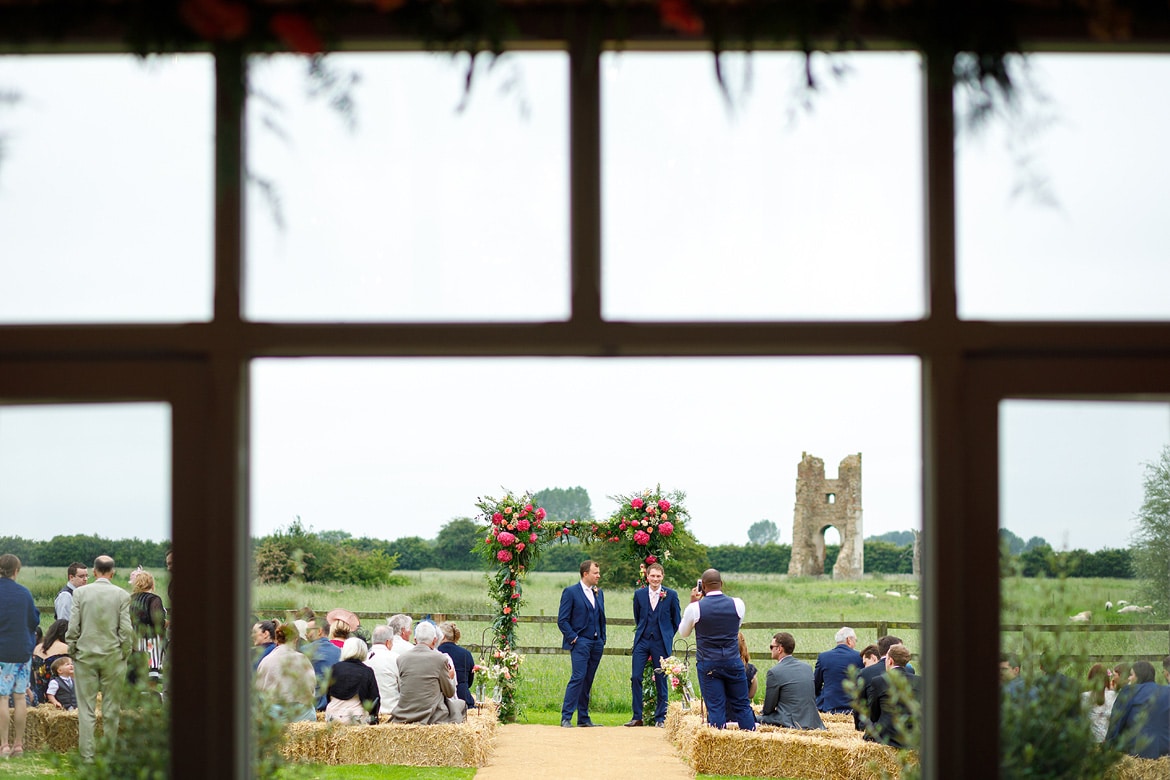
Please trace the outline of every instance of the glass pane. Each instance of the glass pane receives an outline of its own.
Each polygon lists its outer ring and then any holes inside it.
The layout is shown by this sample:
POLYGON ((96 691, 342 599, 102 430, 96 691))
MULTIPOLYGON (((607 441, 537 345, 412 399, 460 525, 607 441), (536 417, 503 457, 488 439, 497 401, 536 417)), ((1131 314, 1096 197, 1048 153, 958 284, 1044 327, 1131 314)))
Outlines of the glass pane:
POLYGON ((1011 400, 1000 404, 1000 466, 1003 569, 1001 608, 1004 692, 1001 735, 1003 777, 1020 777, 1043 764, 1050 776, 1102 776, 1096 745, 1104 739, 1123 752, 1132 752, 1124 734, 1136 711, 1126 707, 1128 672, 1138 661, 1153 663, 1160 681, 1169 636, 1165 623, 1165 598, 1170 589, 1170 569, 1166 566, 1165 507, 1146 504, 1152 464, 1161 463, 1160 490, 1170 491, 1170 404, 1148 403, 1011 400), (1141 542, 1151 508, 1163 535, 1149 544, 1141 542), (1161 558, 1152 569, 1147 562, 1150 551, 1161 558))
MULTIPOLYGON (((844 624, 856 629, 859 650, 887 632, 899 635, 919 660, 919 583, 911 569, 913 534, 921 525, 920 367, 916 359, 565 359, 256 360, 252 363, 251 512, 259 559, 275 581, 257 584, 254 609, 262 617, 286 617, 307 604, 318 616, 340 607, 357 613, 365 637, 390 614, 461 614, 462 643, 478 657, 491 640, 488 591, 483 562, 469 548, 481 536, 480 497, 559 489, 572 496, 548 508, 559 518, 610 518, 623 504, 613 497, 648 489, 685 492, 686 527, 705 548, 706 562, 727 571, 728 590, 748 603, 746 639, 761 675, 773 664, 768 645, 775 631, 793 631, 797 656, 813 663, 844 624), (820 572, 831 572, 843 554, 835 543, 864 540, 865 579, 789 577, 795 524, 796 481, 808 453, 811 485, 839 496, 834 506, 863 510, 855 533, 837 515, 814 524, 800 539, 811 551, 821 539, 820 572), (337 574, 285 568, 289 546, 313 554, 314 568, 339 547, 397 555, 400 579, 392 589, 323 583, 337 574), (864 489, 855 496, 822 480, 843 480, 839 462, 861 452, 864 489), (795 620, 819 623, 820 627, 785 628, 795 620)), ((576 580, 581 547, 551 544, 526 580, 520 618, 556 614, 561 588, 576 580)), ((568 672, 566 657, 527 653, 521 695, 526 711, 559 710, 568 672)), ((594 688, 594 710, 627 720, 630 710, 629 657, 603 659, 594 688)), ((621 576, 620 560, 602 574, 608 618, 632 618, 633 579, 621 576)), ((522 622, 517 641, 524 647, 561 647, 556 625, 522 622)), ((698 575, 690 557, 667 559, 667 584, 689 590, 698 575)), ((629 648, 628 628, 612 629, 608 646, 629 648)), ((757 703, 766 691, 761 676, 757 703)))
POLYGON ((810 111, 801 110, 804 56, 791 53, 754 53, 748 61, 726 54, 729 87, 737 94, 731 109, 714 78, 711 54, 617 54, 603 56, 603 110, 604 316, 609 319, 713 320, 912 319, 923 315, 921 81, 919 56, 905 53, 857 54, 840 59, 848 71, 838 78, 825 70, 810 111), (750 68, 750 87, 740 95, 745 66, 750 68))
POLYGON ((72 697, 83 711, 87 695, 101 693, 103 715, 117 697, 122 701, 118 742, 112 744, 100 736, 90 748, 105 764, 110 775, 128 777, 146 769, 159 776, 165 776, 170 732, 167 725, 169 703, 163 699, 167 666, 166 648, 170 601, 165 556, 171 544, 171 407, 158 403, 50 406, 0 406, 0 517, 4 518, 0 552, 16 554, 22 565, 16 581, 31 591, 43 635, 33 651, 31 694, 41 706, 29 711, 26 735, 52 736, 49 749, 78 749, 78 724, 70 730, 55 714, 50 694, 64 707, 72 697), (107 626, 117 625, 117 605, 95 596, 83 602, 78 593, 97 587, 99 556, 112 556, 115 568, 108 581, 129 594, 131 618, 136 635, 127 675, 109 674, 109 658, 98 648, 122 641, 107 626), (55 679, 51 672, 58 657, 67 656, 74 638, 78 649, 72 674, 60 665, 55 679), (98 663, 108 676, 96 684, 98 663), (126 749, 127 741, 140 745, 134 752, 126 749), (72 626, 80 634, 63 633, 72 626))
POLYGON ((212 217, 213 67, 209 56, 189 55, 143 60, 129 55, 59 56, 0 56, 0 90, 17 93, 19 100, 2 108, 0 174, 0 323, 86 322, 169 322, 209 320, 212 308, 212 217))
POLYGON ((388 321, 559 320, 568 317, 567 57, 562 53, 506 54, 489 70, 481 63, 470 95, 465 95, 466 61, 432 54, 335 55, 327 59, 333 75, 360 77, 351 87, 352 113, 329 108, 327 96, 312 100, 304 94, 312 85, 303 58, 275 57, 252 60, 253 93, 248 112, 250 172, 265 186, 251 188, 248 209, 247 315, 252 319, 315 321, 388 321))
POLYGON ((1163 145, 1170 132, 1170 103, 1148 98, 1160 93, 1170 74, 1170 57, 1126 55, 1044 55, 1029 56, 1036 91, 1022 94, 1021 115, 960 136, 957 160, 957 217, 959 312, 965 318, 1008 319, 1165 319, 1170 317, 1170 281, 1163 190, 1168 171, 1163 145))

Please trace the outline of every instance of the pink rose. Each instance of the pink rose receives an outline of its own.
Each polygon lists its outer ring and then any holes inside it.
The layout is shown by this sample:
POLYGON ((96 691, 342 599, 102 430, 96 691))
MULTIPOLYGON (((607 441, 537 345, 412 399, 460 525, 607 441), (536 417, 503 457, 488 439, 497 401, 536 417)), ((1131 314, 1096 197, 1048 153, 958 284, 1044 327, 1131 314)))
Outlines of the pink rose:
POLYGON ((658 525, 658 532, 663 536, 668 536, 672 534, 674 527, 672 523, 668 522, 664 522, 658 525))
POLYGON ((505 563, 512 561, 512 553, 507 550, 501 550, 497 552, 496 557, 498 561, 505 563))
POLYGON ((495 512, 492 517, 492 522, 495 524, 499 524, 503 521, 504 517, 500 512, 495 512))
POLYGON ((618 529, 624 531, 627 527, 627 525, 625 521, 621 522, 618 529))
POLYGON ((517 552, 521 552, 525 548, 525 544, 521 542, 516 544, 516 550, 517 552))
POLYGON ((664 499, 658 502, 658 508, 663 512, 667 512, 670 510, 671 506, 670 502, 664 499))
MULTIPOLYGON (((517 623, 518 622, 518 618, 514 616, 511 619, 513 623, 517 623)), ((510 675, 509 678, 510 680, 510 675)))
POLYGON ((650 555, 645 558, 645 564, 649 565, 657 562, 657 557, 653 555, 650 555))
POLYGON ((511 597, 513 599, 518 599, 520 598, 520 594, 518 593, 513 593, 511 597))
POLYGON ((512 534, 506 531, 498 533, 497 540, 501 545, 506 547, 511 545, 516 541, 516 537, 512 534))
POLYGON ((529 539, 530 543, 534 543, 538 540, 538 535, 534 532, 530 534, 529 539))
POLYGON ((517 529, 522 532, 528 531, 531 526, 530 521, 523 519, 518 521, 517 525, 517 529))
POLYGON ((542 508, 536 508, 535 515, 538 520, 543 520, 546 516, 546 511, 542 508))
POLYGON ((634 534, 634 540, 636 544, 645 546, 649 544, 651 538, 649 534, 644 531, 639 531, 634 534))
POLYGON ((630 506, 635 509, 639 509, 643 507, 644 503, 643 499, 639 498, 635 498, 630 501, 630 506))
POLYGON ((527 512, 532 512, 533 510, 533 506, 529 503, 524 506, 524 510, 527 512))

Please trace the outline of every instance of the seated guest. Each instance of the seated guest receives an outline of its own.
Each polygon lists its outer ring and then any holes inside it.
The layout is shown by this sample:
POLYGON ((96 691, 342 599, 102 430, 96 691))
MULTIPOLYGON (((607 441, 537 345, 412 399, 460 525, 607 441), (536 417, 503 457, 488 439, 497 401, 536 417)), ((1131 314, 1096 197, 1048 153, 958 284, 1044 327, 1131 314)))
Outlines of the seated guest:
POLYGON ((1001 655, 1000 668, 1000 678, 1002 686, 1002 694, 1004 698, 1011 698, 1022 695, 1024 691, 1024 682, 1021 676, 1021 665, 1019 657, 1013 653, 1006 653, 1001 655))
POLYGON ((458 644, 462 634, 454 622, 441 622, 438 626, 444 641, 437 648, 438 652, 447 654, 450 658, 456 671, 456 679, 457 697, 466 703, 469 708, 475 707, 476 703, 471 693, 471 689, 474 679, 474 670, 475 662, 472 653, 458 644))
POLYGON ((36 704, 47 703, 47 688, 53 676, 52 665, 55 660, 68 654, 68 646, 64 640, 69 625, 68 620, 60 619, 53 622, 35 646, 31 660, 29 689, 33 696, 32 701, 36 704))
POLYGON ((387 623, 390 627, 394 635, 392 653, 397 657, 413 648, 412 635, 412 618, 405 614, 397 614, 387 619, 387 623))
POLYGON ((372 643, 365 663, 374 671, 379 690, 381 710, 390 714, 396 706, 400 695, 399 677, 397 660, 393 648, 394 629, 389 625, 381 624, 376 626, 371 637, 372 643))
POLYGON ((400 698, 390 717, 393 722, 430 724, 445 723, 461 723, 466 719, 467 704, 456 696, 455 671, 446 658, 435 649, 439 640, 439 631, 433 623, 421 622, 414 631, 415 645, 407 652, 398 657, 400 698))
POLYGON ((252 665, 254 671, 265 657, 275 649, 275 636, 277 624, 271 620, 266 620, 255 623, 252 629, 253 645, 252 665))
POLYGON ((308 658, 296 649, 298 630, 292 623, 279 626, 276 631, 276 648, 261 661, 257 669, 255 684, 272 708, 277 718, 287 722, 316 720, 315 705, 316 680, 312 665, 308 658))
POLYGON ((46 700, 55 707, 68 711, 77 709, 77 703, 74 678, 74 665, 72 660, 68 655, 58 657, 52 664, 51 669, 53 677, 47 687, 46 700))
MULTIPOLYGON (((857 675, 858 694, 861 704, 865 705, 868 700, 868 689, 874 680, 886 672, 886 661, 889 648, 894 645, 903 643, 901 639, 892 635, 880 637, 877 644, 869 646, 876 649, 878 658, 875 663, 866 663, 857 675)), ((868 718, 863 718, 859 709, 855 708, 853 713, 856 730, 865 731, 869 722, 868 718)), ((913 672, 912 666, 907 665, 908 671, 913 672)), ((863 660, 865 655, 863 650, 863 660)))
POLYGON ((742 632, 738 632, 737 639, 739 652, 745 671, 745 676, 748 686, 748 699, 753 701, 758 690, 758 671, 754 664, 750 664, 750 653, 747 646, 746 638, 742 632))
POLYGON ((343 647, 345 641, 351 636, 352 628, 348 622, 340 618, 334 620, 329 626, 329 641, 340 649, 343 647))
POLYGON ((1104 741, 1116 695, 1115 691, 1109 688, 1108 679, 1110 672, 1105 666, 1099 663, 1095 663, 1091 667, 1088 674, 1088 689, 1082 693, 1082 706, 1088 716, 1094 741, 1100 743, 1104 741))
POLYGON ((861 652, 861 655, 863 664, 863 668, 867 668, 882 661, 882 654, 879 646, 875 644, 867 645, 861 652))
POLYGON ((328 691, 329 702, 326 708, 326 721, 338 721, 352 724, 368 722, 376 723, 380 708, 380 701, 377 681, 373 670, 364 664, 368 654, 366 645, 359 637, 348 637, 341 648, 340 661, 332 667, 331 680, 328 691))
POLYGON ((1119 691, 1115 700, 1105 740, 1105 744, 1119 751, 1138 757, 1154 759, 1170 755, 1170 687, 1157 685, 1153 665, 1146 661, 1136 661, 1131 667, 1129 684, 1119 691))
POLYGON ((921 679, 906 668, 910 659, 910 651, 902 644, 890 646, 886 658, 886 673, 876 678, 868 687, 868 706, 872 727, 866 731, 865 739, 879 742, 898 748, 911 747, 912 736, 917 729, 917 709, 904 697, 909 694, 915 703, 921 701, 921 679), (892 680, 901 680, 905 686, 899 685, 903 690, 893 690, 896 683, 892 680))
POLYGON ((830 713, 852 713, 852 698, 844 691, 843 683, 847 678, 851 666, 860 669, 864 667, 860 655, 855 649, 857 639, 855 631, 849 627, 842 627, 835 636, 836 647, 819 654, 814 673, 814 681, 818 711, 830 713))
POLYGON ((759 723, 802 729, 825 729, 816 706, 812 666, 791 656, 795 649, 795 638, 788 632, 777 632, 769 647, 776 664, 766 673, 766 691, 759 723))
POLYGON ((327 625, 323 617, 314 617, 309 623, 306 633, 307 643, 303 646, 302 651, 310 661, 316 678, 316 710, 321 713, 326 709, 328 702, 328 691, 332 668, 340 659, 340 649, 329 640, 326 635, 327 625))

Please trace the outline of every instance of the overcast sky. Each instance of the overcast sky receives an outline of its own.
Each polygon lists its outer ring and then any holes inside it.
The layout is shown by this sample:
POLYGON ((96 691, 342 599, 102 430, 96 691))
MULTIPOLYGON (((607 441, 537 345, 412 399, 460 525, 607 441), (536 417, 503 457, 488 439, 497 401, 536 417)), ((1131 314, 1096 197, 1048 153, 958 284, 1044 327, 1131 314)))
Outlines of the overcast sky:
MULTIPOLYGON (((831 474, 845 455, 862 452, 865 534, 910 529, 922 522, 918 360, 904 359, 259 361, 254 365, 252 520, 258 535, 286 526, 296 515, 313 527, 384 538, 433 536, 442 522, 473 514, 478 495, 583 485, 600 517, 615 508, 606 496, 655 486, 686 491, 695 534, 707 544, 744 543, 751 523, 770 518, 790 542, 796 465, 805 451, 824 459, 831 474)), ((919 80, 916 56, 856 55, 844 80, 829 77, 807 113, 792 94, 802 63, 788 56, 756 56, 746 94, 731 62, 736 108, 729 111, 713 80, 709 55, 670 55, 666 80, 661 59, 623 53, 603 65, 604 314, 613 319, 906 319, 923 314, 919 80)), ((559 54, 507 58, 479 79, 463 112, 460 62, 427 55, 331 58, 338 73, 357 72, 355 130, 337 113, 302 99, 305 81, 289 58, 266 59, 256 70, 249 132, 252 172, 276 194, 283 226, 256 187, 249 202, 247 313, 258 320, 559 320, 568 314, 567 63, 559 54)), ((0 174, 0 321, 203 321, 211 312, 211 70, 208 58, 0 58, 0 88, 20 91, 21 103, 0 111, 7 152, 0 174)), ((1170 105, 1150 101, 1170 76, 1164 57, 1097 58, 1037 57, 1034 77, 1045 98, 1031 99, 1009 146, 997 131, 959 138, 959 310, 979 318, 1169 318, 1170 276, 1161 195, 1170 172, 1160 149, 1170 133, 1170 105)), ((0 533, 43 538, 62 532, 159 538, 167 536, 169 417, 164 405, 119 407, 0 409, 0 533)), ((1003 522, 1019 535, 1089 549, 1126 544, 1141 497, 1142 467, 1170 441, 1170 406, 1159 404, 1009 402, 1002 407, 1003 522)))

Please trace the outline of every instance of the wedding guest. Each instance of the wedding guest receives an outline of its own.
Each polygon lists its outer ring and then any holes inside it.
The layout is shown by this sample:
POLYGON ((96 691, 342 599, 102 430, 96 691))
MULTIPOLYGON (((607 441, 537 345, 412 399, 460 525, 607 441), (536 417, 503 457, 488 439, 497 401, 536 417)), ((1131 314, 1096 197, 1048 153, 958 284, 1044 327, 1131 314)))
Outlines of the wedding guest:
POLYGON ((327 720, 353 724, 369 722, 376 723, 380 708, 378 686, 374 671, 364 664, 368 654, 367 645, 359 637, 347 637, 341 649, 340 660, 331 670, 331 682, 328 689, 329 701, 325 711, 327 720))
POLYGON ((757 680, 758 671, 754 664, 750 663, 750 653, 747 646, 746 638, 742 632, 738 632, 737 640, 741 659, 744 665, 745 675, 748 685, 748 692, 749 700, 754 700, 756 694, 758 689, 757 680))
POLYGON ((440 632, 432 622, 422 622, 414 629, 415 644, 413 648, 397 658, 400 684, 400 699, 391 714, 391 722, 430 724, 463 722, 466 718, 467 704, 456 696, 455 671, 446 658, 435 649, 439 642, 440 632))
POLYGON ((129 677, 131 682, 138 680, 138 669, 144 669, 152 686, 161 678, 163 643, 165 629, 166 613, 161 597, 154 592, 155 582, 153 575, 145 570, 139 570, 133 581, 131 600, 131 618, 137 637, 135 652, 132 655, 131 671, 129 677))
POLYGON ((852 713, 852 699, 844 690, 843 685, 848 676, 850 667, 863 668, 861 656, 855 649, 857 638, 854 630, 848 626, 840 628, 835 637, 835 647, 819 654, 814 671, 814 680, 817 697, 818 710, 827 713, 852 713))
POLYGON ((393 631, 393 642, 392 653, 397 657, 413 648, 412 635, 412 618, 405 614, 396 614, 388 619, 387 623, 393 631))
MULTIPOLYGON (((880 638, 876 644, 869 646, 876 649, 878 657, 875 663, 865 663, 864 667, 857 672, 856 681, 858 691, 857 695, 860 699, 859 706, 853 709, 855 729, 859 731, 865 731, 869 721, 868 716, 863 717, 862 709, 867 706, 869 687, 875 679, 886 672, 886 661, 889 648, 897 644, 903 644, 902 638, 892 635, 887 635, 880 638)), ((913 667, 908 665, 906 670, 913 672, 913 667)), ((862 654, 864 664, 865 655, 864 650, 862 654)))
POLYGON ((391 713, 396 706, 400 695, 400 688, 397 658, 393 650, 393 628, 385 623, 375 626, 372 636, 372 643, 365 663, 374 671, 378 686, 381 712, 391 713))
POLYGON ((51 669, 53 675, 47 688, 46 698, 48 702, 57 708, 68 711, 77 709, 77 701, 74 682, 74 665, 72 659, 67 656, 60 656, 53 663, 51 669))
POLYGON ((35 646, 31 660, 30 684, 33 694, 33 703, 38 704, 47 702, 47 688, 52 678, 51 666, 56 659, 68 654, 68 646, 64 640, 70 623, 66 620, 56 620, 51 624, 40 642, 35 646))
POLYGON ((471 692, 471 686, 474 680, 474 671, 475 661, 472 653, 458 644, 461 637, 461 633, 455 623, 447 621, 438 625, 443 641, 437 648, 438 652, 447 654, 451 658, 456 674, 457 697, 466 703, 469 709, 475 707, 476 703, 471 692))
POLYGON ((351 636, 352 628, 348 622, 339 618, 332 621, 329 627, 329 641, 340 649, 343 648, 345 641, 351 636))
POLYGON ((316 678, 316 711, 324 712, 329 702, 328 691, 331 679, 331 671, 334 665, 340 661, 341 650, 326 637, 327 628, 324 618, 319 616, 310 621, 306 634, 308 641, 302 651, 310 661, 316 678))
POLYGON ((285 624, 278 627, 275 634, 276 648, 259 663, 255 680, 256 689, 264 694, 277 718, 287 722, 316 720, 315 703, 316 680, 311 662, 305 655, 296 650, 297 630, 293 624, 285 624))
POLYGON ((1108 728, 1110 717, 1117 693, 1109 687, 1109 680, 1110 670, 1100 663, 1094 663, 1088 673, 1088 690, 1082 693, 1082 701, 1083 707, 1089 719, 1094 740, 1099 743, 1104 741, 1108 728))
POLYGON ((604 607, 604 592, 599 588, 600 572, 599 564, 586 559, 579 565, 580 582, 563 589, 558 612, 557 624, 562 634, 562 648, 571 652, 571 676, 566 686, 561 713, 561 727, 572 727, 573 712, 577 713, 577 727, 596 727, 588 715, 592 684, 606 643, 606 623, 604 607))
POLYGON ((824 730, 825 727, 816 706, 812 666, 793 657, 796 644, 793 636, 786 632, 778 632, 774 636, 769 648, 776 663, 766 674, 766 692, 759 722, 788 728, 824 730))
POLYGON ((738 643, 738 633, 746 608, 741 599, 724 595, 721 575, 716 569, 708 569, 703 574, 698 587, 692 589, 689 604, 684 610, 678 632, 678 636, 687 637, 694 631, 696 638, 696 664, 702 696, 707 709, 708 724, 720 729, 725 728, 729 720, 734 720, 742 730, 755 730, 755 720, 749 697, 746 675, 738 643))
POLYGON ((253 650, 252 666, 254 671, 265 657, 275 649, 275 636, 277 625, 275 621, 265 620, 255 623, 252 628, 253 650))
POLYGON ((1104 743, 1116 750, 1138 757, 1154 759, 1170 755, 1170 687, 1157 685, 1153 664, 1140 660, 1132 664, 1128 685, 1117 693, 1104 743))
MULTIPOLYGON (((680 601, 677 592, 663 585, 664 569, 660 563, 651 563, 646 568, 647 587, 635 590, 633 598, 633 612, 635 624, 633 647, 631 683, 632 697, 632 719, 624 725, 634 727, 643 726, 643 699, 642 680, 646 664, 656 669, 661 658, 672 655, 673 641, 681 619, 680 601)), ((666 674, 656 670, 654 677, 656 698, 653 722, 656 727, 664 727, 667 708, 668 693, 666 674)))
POLYGON ((103 732, 111 744, 116 741, 119 726, 122 691, 125 687, 128 659, 134 647, 135 636, 130 619, 130 595, 111 582, 116 570, 113 557, 103 555, 96 558, 93 565, 96 581, 76 590, 70 623, 66 639, 70 655, 74 660, 78 706, 79 750, 83 761, 92 761, 95 756, 94 732, 96 723, 96 706, 98 693, 102 695, 103 732))
POLYGON ((27 713, 27 691, 36 630, 41 618, 30 591, 15 581, 21 568, 21 562, 15 554, 2 554, 0 558, 0 758, 22 755, 27 713), (10 727, 9 700, 12 695, 13 721, 13 742, 9 747, 10 727))
POLYGON ((861 652, 863 668, 868 668, 882 660, 882 653, 877 644, 869 644, 861 652))
POLYGON ((54 619, 68 621, 71 613, 74 591, 88 583, 88 570, 85 564, 78 562, 74 562, 67 567, 67 581, 55 597, 54 604, 54 619))
POLYGON ((912 738, 917 729, 916 710, 911 702, 892 689, 896 683, 891 680, 903 680, 914 702, 921 701, 921 679, 907 668, 911 655, 909 650, 902 644, 890 646, 886 656, 886 674, 879 676, 869 685, 867 702, 872 728, 866 730, 864 738, 870 741, 876 741, 898 748, 912 747, 912 738))

